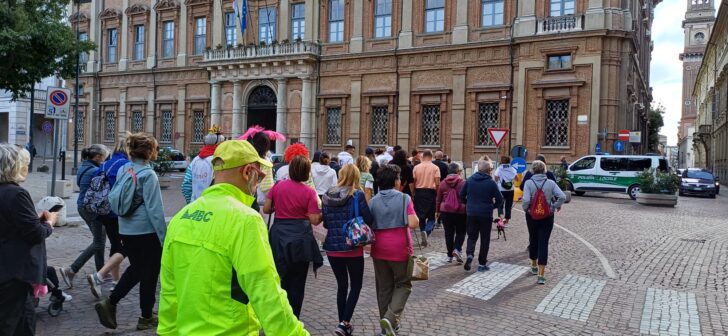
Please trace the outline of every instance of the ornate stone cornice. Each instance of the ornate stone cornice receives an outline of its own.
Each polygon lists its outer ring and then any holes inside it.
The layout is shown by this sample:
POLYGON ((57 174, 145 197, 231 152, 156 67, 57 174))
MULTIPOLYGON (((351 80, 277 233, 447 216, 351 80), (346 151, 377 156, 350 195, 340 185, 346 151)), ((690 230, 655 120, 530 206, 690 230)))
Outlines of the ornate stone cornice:
POLYGON ((84 22, 88 21, 88 16, 85 12, 81 11, 82 12, 75 12, 69 17, 69 21, 72 23, 84 22))
POLYGON ((125 10, 125 14, 129 16, 134 15, 147 14, 149 11, 149 7, 146 5, 137 3, 129 7, 125 10))
POLYGON ((158 11, 173 10, 178 10, 180 6, 179 4, 180 3, 175 0, 162 0, 156 4, 154 8, 158 11))
POLYGON ((112 8, 107 8, 99 14, 99 19, 103 20, 114 19, 118 19, 121 17, 122 13, 118 9, 112 8))
POLYGON ((189 6, 200 5, 207 5, 211 4, 211 0, 185 0, 185 5, 189 6))

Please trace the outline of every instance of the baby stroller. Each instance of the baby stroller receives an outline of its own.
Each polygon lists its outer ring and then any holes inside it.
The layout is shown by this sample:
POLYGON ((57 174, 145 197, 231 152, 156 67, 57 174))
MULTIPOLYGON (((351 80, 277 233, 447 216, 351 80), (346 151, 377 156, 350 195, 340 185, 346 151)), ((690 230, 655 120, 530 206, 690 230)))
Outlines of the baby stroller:
MULTIPOLYGON (((48 314, 53 317, 57 316, 62 312, 63 308, 63 304, 65 301, 69 301, 73 298, 71 296, 63 292, 59 287, 59 282, 57 274, 55 268, 48 265, 46 275, 46 285, 50 294, 49 299, 50 303, 47 309, 48 314)), ((37 307, 39 304, 39 298, 34 299, 37 307)))

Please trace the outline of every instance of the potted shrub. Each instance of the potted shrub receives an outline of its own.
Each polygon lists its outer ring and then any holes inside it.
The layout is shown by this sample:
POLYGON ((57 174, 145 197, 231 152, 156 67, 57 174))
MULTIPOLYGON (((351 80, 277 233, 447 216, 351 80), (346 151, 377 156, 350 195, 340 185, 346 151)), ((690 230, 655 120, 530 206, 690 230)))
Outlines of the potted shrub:
POLYGON ((644 205, 667 206, 674 207, 677 203, 678 198, 677 193, 680 184, 679 177, 673 174, 667 172, 657 171, 654 169, 646 169, 637 175, 640 190, 637 194, 637 202, 644 205))
POLYGON ((160 189, 168 189, 171 185, 171 178, 168 174, 172 169, 171 155, 172 155, 171 151, 167 148, 161 148, 159 152, 156 160, 152 161, 152 167, 157 174, 160 184, 160 189))
POLYGON ((566 199, 565 203, 569 203, 571 200, 571 196, 570 183, 569 183, 567 171, 563 169, 564 168, 560 166, 556 166, 551 169, 557 180, 557 183, 559 187, 564 193, 566 195, 566 199))

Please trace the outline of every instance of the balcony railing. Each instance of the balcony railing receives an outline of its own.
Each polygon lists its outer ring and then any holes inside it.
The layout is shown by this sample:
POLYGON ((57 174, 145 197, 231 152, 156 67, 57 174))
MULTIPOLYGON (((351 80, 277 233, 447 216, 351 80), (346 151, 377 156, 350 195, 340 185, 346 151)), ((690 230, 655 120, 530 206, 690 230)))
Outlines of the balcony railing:
POLYGON ((583 30, 584 22, 584 15, 567 15, 563 16, 540 18, 537 22, 537 28, 536 30, 537 34, 549 34, 567 32, 579 31, 583 30))
POLYGON ((210 50, 205 51, 204 56, 204 61, 239 60, 261 58, 281 56, 288 56, 307 55, 316 56, 320 55, 321 48, 318 43, 306 41, 295 42, 267 45, 243 46, 232 48, 226 48, 210 50))

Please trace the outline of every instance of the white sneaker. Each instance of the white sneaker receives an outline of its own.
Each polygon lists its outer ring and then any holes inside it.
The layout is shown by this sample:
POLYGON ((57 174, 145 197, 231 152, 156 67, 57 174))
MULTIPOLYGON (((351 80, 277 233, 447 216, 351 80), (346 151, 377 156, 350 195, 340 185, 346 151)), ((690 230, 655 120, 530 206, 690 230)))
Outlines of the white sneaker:
POLYGON ((63 295, 65 301, 63 302, 68 302, 72 300, 72 296, 64 292, 62 292, 62 296, 63 295))
POLYGON ((95 273, 87 275, 87 280, 89 283, 91 292, 97 299, 101 298, 102 294, 102 285, 103 283, 100 278, 99 280, 98 273, 95 273))

